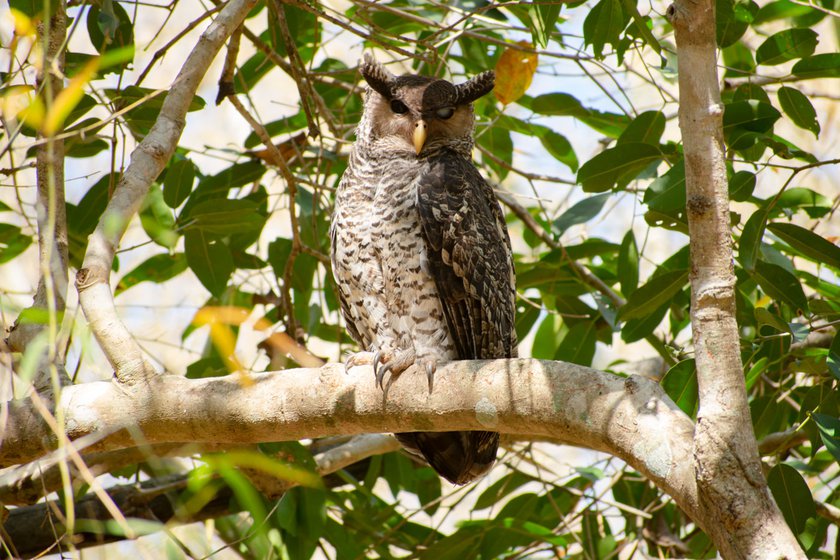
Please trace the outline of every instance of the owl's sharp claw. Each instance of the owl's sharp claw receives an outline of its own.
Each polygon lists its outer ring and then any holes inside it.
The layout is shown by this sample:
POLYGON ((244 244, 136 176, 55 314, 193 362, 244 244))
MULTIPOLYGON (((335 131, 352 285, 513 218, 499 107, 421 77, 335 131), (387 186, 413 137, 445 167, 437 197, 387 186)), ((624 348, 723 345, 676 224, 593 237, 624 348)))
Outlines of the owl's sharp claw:
POLYGON ((383 381, 384 381, 385 374, 391 370, 391 363, 390 362, 381 365, 375 373, 376 384, 380 389, 384 391, 383 381))

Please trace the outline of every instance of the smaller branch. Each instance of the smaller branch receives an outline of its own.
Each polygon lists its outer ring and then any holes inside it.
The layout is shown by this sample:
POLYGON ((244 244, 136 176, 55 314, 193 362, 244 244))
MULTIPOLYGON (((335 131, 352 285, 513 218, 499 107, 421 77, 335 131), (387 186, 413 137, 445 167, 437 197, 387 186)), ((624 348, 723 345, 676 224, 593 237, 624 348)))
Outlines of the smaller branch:
POLYGON ((291 294, 291 286, 294 262, 303 245, 300 238, 300 229, 296 212, 296 202, 297 180, 288 165, 286 158, 272 141, 266 129, 248 111, 236 96, 229 96, 228 99, 234 107, 249 124, 269 151, 270 161, 275 162, 286 183, 289 201, 289 210, 292 234, 292 247, 284 269, 283 280, 280 287, 286 315, 286 330, 293 339, 298 340, 296 322, 291 294))
POLYGON ((824 502, 819 501, 815 501, 816 509, 817 514, 838 526, 840 526, 840 508, 824 502))
POLYGON ((256 0, 233 0, 225 6, 203 34, 186 60, 168 93, 153 127, 131 155, 131 162, 119 182, 94 232, 90 237, 82 268, 78 272, 76 280, 80 304, 99 344, 112 366, 119 381, 131 384, 155 375, 154 368, 145 360, 142 350, 118 316, 109 282, 111 269, 116 249, 132 217, 136 215, 152 183, 159 175, 174 152, 185 124, 185 115, 201 80, 224 42, 241 23, 254 4, 256 0))
POLYGON ((757 443, 759 452, 762 456, 775 455, 783 453, 794 447, 798 446, 808 440, 807 432, 796 427, 782 432, 776 432, 769 434, 757 443))

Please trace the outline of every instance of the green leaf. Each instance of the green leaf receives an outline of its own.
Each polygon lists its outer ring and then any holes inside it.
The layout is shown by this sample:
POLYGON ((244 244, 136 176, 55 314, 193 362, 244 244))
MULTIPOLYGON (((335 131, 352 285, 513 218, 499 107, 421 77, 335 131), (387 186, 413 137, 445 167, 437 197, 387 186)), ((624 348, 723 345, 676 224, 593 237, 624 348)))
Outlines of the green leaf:
POLYGON ((640 287, 628 298, 627 303, 618 311, 618 320, 624 321, 649 315, 671 300, 674 296, 684 288, 688 278, 688 270, 673 270, 652 277, 647 283, 640 287))
POLYGON ((609 193, 592 196, 578 202, 566 211, 552 223, 559 236, 570 227, 587 222, 597 216, 605 203, 609 198, 609 193))
POLYGON ((771 469, 767 477, 768 485, 787 523, 796 535, 800 533, 806 528, 807 520, 816 516, 816 509, 812 494, 807 484, 798 471, 794 468, 781 462, 771 469))
POLYGON ((211 294, 217 297, 221 296, 227 286, 227 282, 234 270, 233 260, 229 248, 220 240, 210 236, 200 229, 193 229, 186 232, 184 238, 184 246, 187 262, 200 281, 211 294))
POLYGON ((765 205, 751 215, 747 221, 738 242, 738 259, 743 267, 747 270, 753 270, 759 252, 768 216, 768 211, 765 205))
POLYGON ((584 107, 574 96, 564 93, 549 93, 534 98, 531 104, 531 110, 536 113, 551 116, 570 116, 575 118, 599 132, 612 138, 618 138, 631 120, 625 115, 600 111, 584 107))
MULTIPOLYGON (((42 18, 46 15, 42 13, 46 7, 44 0, 9 0, 9 7, 19 11, 31 18, 44 19, 42 18)), ((54 15, 60 4, 56 1, 50 3, 50 18, 54 15)))
POLYGON ((786 189, 776 200, 774 209, 799 210, 804 210, 810 218, 819 218, 824 216, 831 211, 832 203, 827 197, 810 189, 801 187, 786 189))
POLYGON ((647 111, 642 113, 631 122, 617 140, 617 145, 626 144, 637 142, 658 146, 661 137, 665 129, 666 122, 664 114, 659 111, 647 111))
POLYGON ((753 193, 756 183, 756 177, 754 173, 747 171, 738 171, 732 175, 728 184, 729 196, 733 201, 742 202, 748 200, 753 193))
POLYGON ((835 78, 840 77, 840 53, 827 53, 823 54, 819 54, 804 58, 795 64, 792 69, 792 74, 800 78, 810 79, 819 78, 835 78))
POLYGON ((596 321, 582 321, 573 325, 565 336, 555 352, 554 359, 573 363, 586 366, 590 366, 595 353, 596 345, 596 321))
POLYGON ((813 53, 818 42, 818 35, 814 30, 803 28, 792 28, 774 34, 763 42, 756 51, 756 64, 771 65, 777 65, 794 59, 808 56, 813 53))
POLYGON ((750 0, 748 2, 728 0, 716 0, 716 37, 717 43, 720 48, 725 48, 736 43, 748 28, 759 8, 756 3, 750 0))
POLYGON ((169 207, 174 209, 181 205, 191 192, 196 173, 196 167, 194 163, 188 159, 184 159, 172 162, 169 166, 163 182, 163 189, 164 201, 169 207))
POLYGON ((822 263, 840 269, 840 247, 807 229, 791 223, 773 223, 766 225, 768 229, 789 245, 811 259, 818 263, 822 263))
POLYGON ((820 413, 813 413, 811 416, 817 425, 821 439, 826 448, 837 461, 840 462, 840 419, 820 413))
POLYGON ((759 260, 755 264, 755 268, 752 275, 765 293, 777 301, 786 303, 795 311, 801 310, 808 312, 807 300, 801 285, 796 276, 780 266, 759 260))
MULTIPOLYGON (((91 6, 87 14, 87 29, 92 46, 101 54, 105 54, 110 51, 118 51, 127 47, 133 53, 134 46, 133 25, 131 18, 121 4, 117 2, 104 2, 91 6)), ((109 68, 109 72, 120 72, 132 62, 133 56, 129 59, 109 68)))
POLYGON ((811 131, 818 138, 820 131, 820 125, 817 119, 816 111, 807 96, 802 93, 797 89, 788 87, 781 87, 777 93, 780 104, 783 110, 798 127, 811 131))
POLYGON ((502 477, 491 485, 485 490, 481 494, 473 507, 474 510, 481 510, 495 505, 508 495, 528 483, 534 481, 534 478, 519 471, 513 471, 502 477))
POLYGON ((538 135, 541 142, 546 151, 558 161, 569 167, 573 172, 578 170, 579 163, 574 149, 566 137, 546 127, 544 130, 538 131, 538 135))
POLYGON ((175 219, 171 209, 165 204, 161 190, 157 185, 152 185, 145 199, 139 215, 142 227, 154 242, 168 249, 173 249, 178 241, 179 233, 175 231, 175 219))
POLYGON ((123 276, 120 280, 115 291, 116 296, 128 289, 142 282, 150 281, 156 283, 162 283, 176 276, 187 269, 187 261, 184 253, 178 253, 174 254, 160 254, 152 256, 123 276))
POLYGON ((593 53, 597 59, 603 59, 604 44, 611 44, 614 48, 618 47, 620 40, 620 35, 628 23, 629 19, 625 14, 620 0, 600 0, 589 12, 583 24, 583 32, 585 45, 592 45, 593 53))
POLYGON ((617 186, 621 188, 625 186, 652 163, 662 159, 662 154, 657 146, 636 142, 623 144, 606 150, 583 164, 578 172, 577 181, 582 185, 584 192, 604 192, 617 186))
POLYGON ((829 371, 840 381, 840 330, 833 339, 826 361, 829 371))
POLYGON ((781 116, 778 110, 766 103, 753 99, 737 101, 725 104, 723 120, 723 128, 725 137, 731 148, 739 150, 750 147, 755 141, 755 135, 750 133, 767 133, 771 131, 775 123, 781 116))
MULTIPOLYGON (((509 131, 500 127, 492 127, 484 133, 480 135, 478 139, 478 143, 498 160, 505 162, 511 162, 513 150, 513 145, 509 131)), ((500 179, 504 179, 509 172, 508 168, 498 163, 492 158, 486 158, 485 163, 494 170, 500 179)))
POLYGON ((625 235, 622 241, 619 251, 617 265, 617 273, 621 287, 621 291, 625 298, 629 297, 637 289, 639 278, 639 253, 635 238, 631 228, 625 235))
POLYGON ((32 242, 31 236, 26 235, 21 232, 20 228, 9 224, 0 223, 0 264, 10 261, 27 249, 32 242))
POLYGON ((209 233, 224 235, 234 234, 261 228, 265 218, 258 213, 258 204, 252 200, 244 199, 218 199, 203 202, 196 205, 190 214, 190 222, 184 226, 188 229, 199 229, 209 233))
POLYGON ((643 201, 651 210, 673 216, 684 213, 686 205, 685 186, 685 170, 684 161, 682 158, 670 169, 660 177, 653 181, 644 193, 643 201))
POLYGON ((684 412, 691 418, 695 418, 698 404, 698 384, 696 374, 695 359, 689 359, 681 361, 670 368, 663 378, 661 382, 662 387, 669 396, 680 408, 684 412))

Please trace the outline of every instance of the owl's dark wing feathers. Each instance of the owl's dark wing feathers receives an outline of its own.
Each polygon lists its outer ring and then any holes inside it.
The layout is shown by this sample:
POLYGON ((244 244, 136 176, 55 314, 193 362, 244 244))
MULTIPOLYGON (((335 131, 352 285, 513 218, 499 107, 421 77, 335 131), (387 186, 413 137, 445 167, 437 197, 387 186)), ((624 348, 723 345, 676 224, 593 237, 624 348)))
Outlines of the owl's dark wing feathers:
POLYGON ((510 242, 502 212, 491 188, 471 162, 455 152, 447 152, 435 159, 429 172, 420 179, 417 192, 417 206, 427 248, 427 255, 449 329, 460 359, 482 359, 515 357, 516 341, 514 330, 515 291, 510 242))

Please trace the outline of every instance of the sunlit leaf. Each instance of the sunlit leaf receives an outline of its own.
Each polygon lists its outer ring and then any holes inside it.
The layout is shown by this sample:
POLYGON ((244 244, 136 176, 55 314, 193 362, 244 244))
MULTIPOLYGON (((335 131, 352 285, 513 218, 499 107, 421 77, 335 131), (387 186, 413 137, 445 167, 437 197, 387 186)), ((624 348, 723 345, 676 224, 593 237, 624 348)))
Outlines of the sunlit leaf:
POLYGON ((620 308, 618 315, 619 320, 625 321, 631 319, 642 317, 651 313, 669 301, 680 291, 684 288, 688 279, 688 270, 673 270, 655 276, 642 286, 637 289, 628 299, 626 304, 620 308))
POLYGON ((597 155, 582 165, 578 172, 577 179, 585 192, 603 192, 616 187, 624 187, 642 171, 652 163, 662 158, 662 154, 658 148, 649 144, 634 142, 608 149, 597 155))
POLYGON ((792 223, 776 222, 767 225, 767 229, 771 231, 788 244, 816 262, 825 264, 840 269, 840 247, 807 229, 792 223))
POLYGON ((771 65, 781 64, 786 61, 811 55, 814 51, 818 42, 818 34, 811 29, 791 28, 777 33, 766 39, 756 50, 756 64, 771 65))
MULTIPOLYGON (((497 61, 495 69, 496 74, 494 92, 497 99, 505 105, 516 101, 524 95, 530 85, 537 68, 538 60, 537 54, 519 49, 508 47, 502 54, 497 61)), ((522 41, 518 45, 525 47, 531 47, 529 43, 522 41)))
POLYGON ((797 89, 789 87, 780 87, 777 93, 779 100, 783 110, 797 126, 812 132, 818 137, 820 132, 820 125, 817 119, 816 111, 807 96, 797 89))

